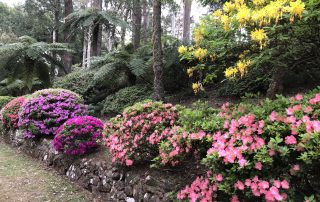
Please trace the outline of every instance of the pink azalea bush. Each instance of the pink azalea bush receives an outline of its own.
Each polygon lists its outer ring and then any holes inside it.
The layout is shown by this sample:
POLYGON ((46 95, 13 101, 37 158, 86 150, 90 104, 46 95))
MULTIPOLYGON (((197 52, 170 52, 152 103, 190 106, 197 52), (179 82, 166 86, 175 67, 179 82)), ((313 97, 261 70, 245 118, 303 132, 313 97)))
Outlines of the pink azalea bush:
POLYGON ((143 161, 149 160, 157 156, 159 152, 158 144, 169 137, 171 128, 175 123, 178 117, 177 109, 171 104, 164 104, 160 102, 145 101, 147 102, 138 103, 133 106, 128 108, 120 115, 112 119, 105 124, 105 130, 104 130, 106 145, 109 149, 113 157, 113 162, 116 162, 120 164, 125 164, 130 167, 134 161, 145 160, 143 161))
POLYGON ((12 100, 4 106, 2 110, 0 112, 0 118, 4 128, 8 130, 11 129, 13 130, 18 128, 18 124, 19 118, 18 114, 21 107, 26 100, 24 97, 19 97, 12 100))
MULTIPOLYGON (((205 131, 205 135, 197 136, 203 141, 212 143, 206 154, 201 160, 212 175, 204 177, 198 177, 191 185, 187 186, 178 193, 178 199, 194 201, 223 201, 227 200, 234 201, 283 201, 290 200, 301 201, 319 194, 318 172, 320 151, 320 130, 319 126, 320 108, 320 97, 319 88, 313 92, 305 95, 299 94, 291 98, 278 97, 275 101, 267 100, 259 105, 245 104, 235 105, 225 104, 217 115, 224 119, 223 124, 217 129, 205 131)), ((194 142, 194 132, 186 136, 185 142, 194 142)), ((167 147, 172 148, 170 140, 167 147)))
POLYGON ((24 136, 27 138, 32 138, 42 136, 52 136, 57 129, 67 120, 74 117, 87 115, 87 106, 84 105, 81 97, 74 93, 70 91, 61 89, 47 89, 41 91, 35 92, 28 101, 23 104, 21 110, 19 114, 19 126, 24 132, 24 136))
POLYGON ((66 121, 63 125, 59 127, 57 131, 54 139, 52 143, 54 147, 57 151, 62 152, 69 155, 81 155, 87 153, 91 150, 97 147, 102 138, 103 125, 102 121, 94 117, 88 116, 84 116, 82 117, 78 117, 72 118, 66 121))

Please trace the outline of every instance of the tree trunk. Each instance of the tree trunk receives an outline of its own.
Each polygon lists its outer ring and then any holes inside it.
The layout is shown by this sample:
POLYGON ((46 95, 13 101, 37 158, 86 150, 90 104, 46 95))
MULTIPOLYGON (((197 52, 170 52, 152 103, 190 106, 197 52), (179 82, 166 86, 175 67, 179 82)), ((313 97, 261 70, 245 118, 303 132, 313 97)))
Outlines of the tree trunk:
POLYGON ((154 98, 157 100, 163 100, 164 98, 163 76, 162 57, 162 53, 161 32, 161 0, 153 0, 153 54, 154 62, 153 66, 154 74, 154 98))
MULTIPOLYGON (((122 27, 121 30, 121 44, 123 48, 125 45, 125 41, 126 33, 127 29, 124 27, 122 27)), ((124 21, 127 21, 129 16, 130 10, 131 9, 126 9, 124 17, 124 21)))
POLYGON ((283 80, 282 82, 285 73, 283 69, 278 67, 274 72, 272 78, 272 79, 267 92, 267 97, 271 99, 272 99, 276 98, 276 94, 278 94, 282 93, 283 89, 283 80))
POLYGON ((183 27, 183 42, 187 44, 191 43, 190 42, 190 32, 191 16, 191 12, 192 0, 184 0, 184 10, 183 27))
POLYGON ((91 67, 91 52, 93 33, 93 27, 90 26, 88 29, 87 36, 87 48, 86 63, 86 69, 90 69, 91 67))
POLYGON ((85 28, 84 30, 83 45, 83 53, 82 57, 83 55, 82 62, 82 68, 85 69, 86 69, 87 52, 87 45, 88 47, 87 42, 87 32, 85 28))
MULTIPOLYGON (((102 35, 102 26, 101 24, 97 24, 93 27, 92 34, 92 55, 95 56, 100 56, 101 54, 102 35)), ((93 8, 99 11, 103 10, 102 9, 102 0, 93 0, 92 7, 93 8)))
MULTIPOLYGON (((59 36, 60 18, 60 11, 61 7, 60 2, 61 4, 60 0, 55 0, 54 3, 54 25, 52 38, 52 42, 55 43, 59 42, 59 36)), ((52 79, 56 76, 55 74, 56 66, 55 64, 51 64, 51 79, 52 79)), ((57 58, 57 54, 53 52, 52 57, 56 59, 57 58)), ((59 68, 59 72, 64 72, 60 70, 59 68)))
POLYGON ((144 0, 143 5, 143 44, 146 45, 148 40, 148 28, 149 14, 148 1, 146 0, 144 0))
POLYGON ((133 28, 133 44, 134 50, 136 50, 140 47, 141 35, 141 27, 142 15, 141 4, 141 0, 133 0, 133 12, 132 16, 133 28))
MULTIPOLYGON (((72 61, 72 54, 68 52, 64 54, 63 59, 65 68, 68 73, 72 72, 71 71, 72 61)), ((72 13, 73 13, 73 1, 71 0, 64 0, 64 4, 65 8, 64 16, 65 18, 72 13)), ((72 38, 68 30, 64 31, 64 43, 70 43, 72 40, 72 38)))

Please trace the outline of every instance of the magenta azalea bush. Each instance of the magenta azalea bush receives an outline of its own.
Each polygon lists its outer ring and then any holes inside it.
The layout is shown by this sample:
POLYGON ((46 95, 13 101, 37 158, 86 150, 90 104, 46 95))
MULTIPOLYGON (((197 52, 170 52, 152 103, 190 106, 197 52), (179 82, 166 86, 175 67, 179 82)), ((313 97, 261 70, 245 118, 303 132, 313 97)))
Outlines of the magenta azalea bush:
POLYGON ((178 116, 176 108, 171 104, 164 104, 160 102, 145 101, 147 102, 138 103, 133 106, 126 109, 121 116, 120 114, 106 123, 104 132, 106 137, 106 144, 113 156, 113 162, 116 162, 120 164, 125 164, 128 166, 132 165, 134 161, 145 160, 149 160, 155 157, 159 154, 159 150, 158 145, 162 140, 166 139, 172 126, 174 125, 178 116))
POLYGON ((2 110, 0 112, 0 117, 3 127, 8 130, 8 129, 12 129, 13 130, 18 128, 18 124, 19 118, 18 114, 21 107, 26 100, 24 97, 19 97, 12 100, 4 106, 2 110))
POLYGON ((54 147, 57 151, 62 152, 69 155, 80 155, 84 154, 97 147, 102 138, 103 125, 102 121, 94 117, 88 116, 84 116, 82 117, 78 117, 72 118, 66 121, 63 125, 59 127, 57 131, 54 139, 52 143, 54 147))
POLYGON ((63 123, 69 119, 74 117, 87 115, 87 106, 83 105, 83 100, 76 94, 70 91, 61 89, 49 89, 40 91, 34 93, 28 101, 23 104, 21 112, 19 114, 20 118, 19 121, 19 127, 24 130, 24 136, 27 138, 31 138, 38 137, 43 135, 47 136, 54 135, 54 133, 63 123))

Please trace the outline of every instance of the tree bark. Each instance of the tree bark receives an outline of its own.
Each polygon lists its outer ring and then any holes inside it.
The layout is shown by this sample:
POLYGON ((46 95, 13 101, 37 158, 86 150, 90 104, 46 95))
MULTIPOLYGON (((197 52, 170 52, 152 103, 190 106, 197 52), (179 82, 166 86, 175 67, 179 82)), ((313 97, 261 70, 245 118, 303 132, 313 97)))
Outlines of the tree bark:
MULTIPOLYGON (((61 7, 60 2, 61 4, 60 0, 55 0, 54 3, 54 24, 52 38, 52 42, 55 43, 59 42, 59 37, 60 19, 60 11, 61 7)), ((51 79, 52 79, 56 76, 55 74, 56 66, 55 64, 51 64, 51 79)), ((57 54, 55 53, 52 54, 52 55, 55 59, 57 58, 57 54)), ((60 70, 59 68, 59 72, 64 72, 60 70)))
POLYGON ((87 45, 88 47, 87 42, 87 31, 88 30, 84 29, 83 45, 83 53, 82 57, 83 55, 82 62, 82 68, 85 69, 86 69, 87 55, 87 45))
POLYGON ((187 44, 191 43, 190 42, 190 33, 191 17, 191 12, 192 0, 184 0, 184 10, 183 27, 183 42, 187 44))
POLYGON ((283 69, 278 67, 274 72, 272 78, 271 82, 268 89, 267 94, 266 96, 271 99, 275 99, 276 98, 276 94, 279 94, 283 92, 283 80, 282 82, 285 73, 283 69))
POLYGON ((93 31, 93 27, 90 26, 88 29, 87 38, 87 54, 86 58, 87 56, 86 63, 86 69, 90 69, 91 67, 91 49, 92 45, 93 31))
POLYGON ((149 8, 148 1, 146 0, 144 0, 143 5, 143 23, 142 27, 143 31, 142 30, 143 34, 143 44, 146 45, 148 40, 148 26, 149 22, 148 24, 149 18, 149 8))
MULTIPOLYGON (((92 56, 100 56, 101 54, 102 35, 102 25, 96 22, 96 24, 93 28, 92 33, 92 56)), ((96 9, 97 11, 101 11, 102 9, 102 0, 93 0, 92 4, 92 8, 96 9)))
POLYGON ((134 50, 136 50, 140 47, 141 35, 141 29, 142 13, 141 4, 141 0, 133 0, 133 11, 132 15, 133 29, 133 44, 134 50))
MULTIPOLYGON (((123 48, 125 45, 125 41, 126 33, 127 29, 124 27, 122 27, 121 30, 121 44, 123 48)), ((127 21, 129 16, 130 10, 131 9, 126 9, 124 17, 124 21, 127 21)))
MULTIPOLYGON (((71 72, 72 60, 72 54, 68 52, 66 52, 63 57, 63 59, 66 71, 69 73, 71 72)), ((65 18, 72 13, 73 13, 73 1, 71 0, 64 0, 64 4, 65 8, 64 15, 65 18)), ((68 29, 65 31, 64 32, 64 43, 68 43, 69 44, 72 40, 71 34, 70 36, 68 29)))
POLYGON ((153 66, 154 76, 154 98, 157 100, 163 100, 164 98, 163 74, 162 59, 162 53, 161 32, 161 0, 153 0, 153 54, 154 62, 153 66))

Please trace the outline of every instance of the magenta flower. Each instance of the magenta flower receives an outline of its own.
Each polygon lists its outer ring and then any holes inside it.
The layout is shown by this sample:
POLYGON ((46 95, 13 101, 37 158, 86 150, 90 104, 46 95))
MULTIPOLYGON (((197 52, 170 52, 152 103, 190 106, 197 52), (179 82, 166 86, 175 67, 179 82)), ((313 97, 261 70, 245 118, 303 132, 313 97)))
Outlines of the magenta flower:
POLYGON ((81 155, 86 153, 98 146, 98 142, 102 140, 102 135, 103 125, 102 121, 94 117, 88 116, 82 117, 76 117, 68 120, 61 126, 59 128, 56 132, 55 138, 52 142, 55 149, 60 152, 71 155, 81 155))

